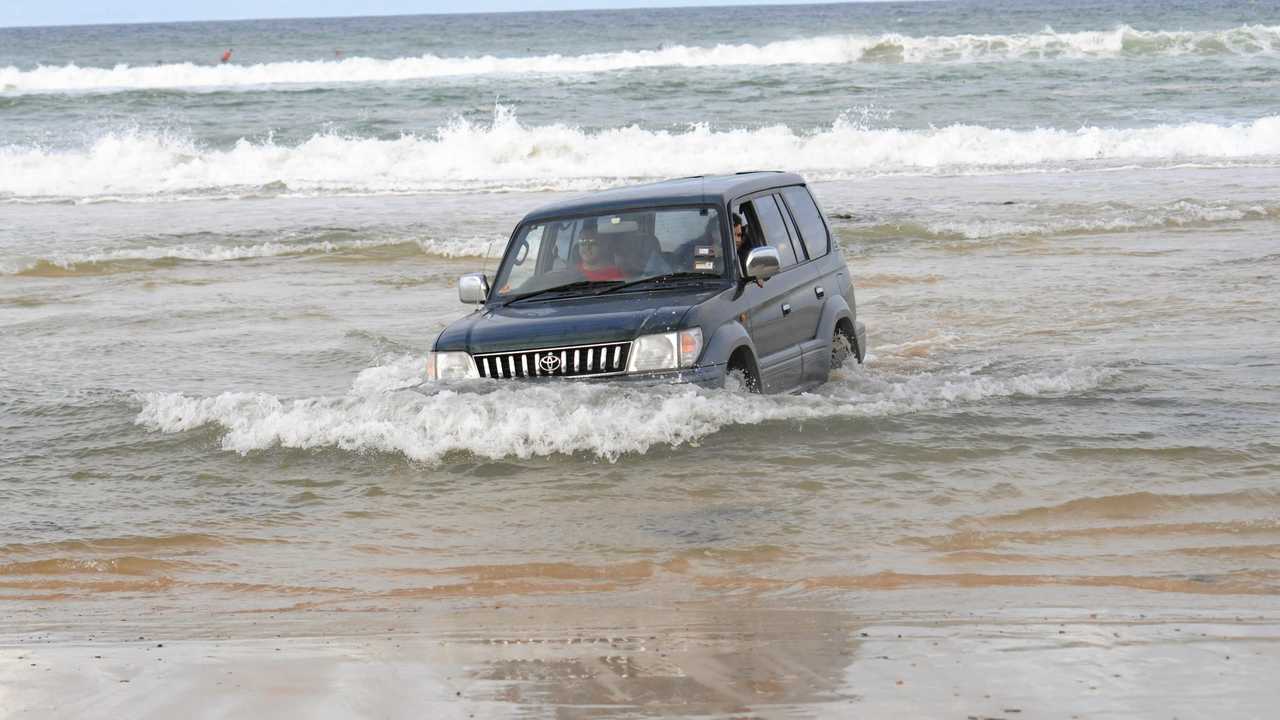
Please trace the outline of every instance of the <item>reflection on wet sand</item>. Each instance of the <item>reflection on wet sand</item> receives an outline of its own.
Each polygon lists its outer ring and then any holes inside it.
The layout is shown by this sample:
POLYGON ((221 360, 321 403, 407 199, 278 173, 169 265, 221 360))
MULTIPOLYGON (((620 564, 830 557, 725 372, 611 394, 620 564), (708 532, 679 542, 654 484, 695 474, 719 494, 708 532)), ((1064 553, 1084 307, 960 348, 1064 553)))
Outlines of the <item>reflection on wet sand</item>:
MULTIPOLYGON (((473 674, 481 694, 508 701, 560 708, 559 716, 574 716, 591 707, 628 708, 640 714, 695 713, 733 714, 774 705, 825 703, 845 699, 840 690, 842 672, 854 650, 855 642, 845 634, 840 614, 747 612, 707 613, 692 610, 686 613, 647 611, 599 613, 597 617, 623 620, 593 627, 590 618, 574 633, 572 625, 537 629, 531 637, 508 636, 489 640, 497 652, 473 674)), ((559 621, 573 622, 568 612, 559 621)), ((540 621, 555 620, 537 615, 540 621)))
POLYGON ((365 627, 359 634, 236 640, 168 640, 162 635, 121 642, 50 642, 40 636, 0 648, 0 705, 21 715, 91 718, 138 718, 235 716, 370 717, 548 717, 561 718, 689 716, 752 718, 813 717, 1149 717, 1174 710, 1181 717, 1208 717, 1229 697, 1231 717, 1262 717, 1280 698, 1273 680, 1280 668, 1280 627, 1275 618, 1107 614, 988 618, 930 616, 894 621, 846 612, 688 608, 640 610, 529 606, 466 610, 411 620, 384 618, 384 628, 365 627), (1170 702, 1169 693, 1192 686, 1198 689, 1170 702))

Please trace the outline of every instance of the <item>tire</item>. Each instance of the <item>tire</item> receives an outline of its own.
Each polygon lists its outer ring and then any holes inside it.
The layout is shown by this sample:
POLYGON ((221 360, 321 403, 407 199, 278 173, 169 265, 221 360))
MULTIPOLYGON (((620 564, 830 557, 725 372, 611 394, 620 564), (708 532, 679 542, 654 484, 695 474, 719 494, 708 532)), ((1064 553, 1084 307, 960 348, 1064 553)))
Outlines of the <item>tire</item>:
POLYGON ((837 370, 844 366, 850 357, 856 357, 856 343, 848 331, 838 326, 833 335, 831 347, 831 370, 837 370))
POLYGON ((760 382, 751 369, 741 362, 734 362, 728 368, 725 378, 725 389, 736 392, 745 392, 755 394, 761 393, 760 382))

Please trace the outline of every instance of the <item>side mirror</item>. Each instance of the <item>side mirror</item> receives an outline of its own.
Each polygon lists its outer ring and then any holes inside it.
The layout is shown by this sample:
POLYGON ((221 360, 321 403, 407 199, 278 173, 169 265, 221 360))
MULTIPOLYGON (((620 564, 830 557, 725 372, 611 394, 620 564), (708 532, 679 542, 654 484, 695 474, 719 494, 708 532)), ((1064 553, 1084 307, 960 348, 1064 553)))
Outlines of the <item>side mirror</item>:
POLYGON ((460 302, 471 304, 485 303, 490 290, 487 278, 483 273, 471 273, 460 276, 458 284, 460 302))
POLYGON ((745 263, 746 278, 764 281, 781 271, 781 260, 777 249, 770 247, 757 247, 750 250, 745 263))

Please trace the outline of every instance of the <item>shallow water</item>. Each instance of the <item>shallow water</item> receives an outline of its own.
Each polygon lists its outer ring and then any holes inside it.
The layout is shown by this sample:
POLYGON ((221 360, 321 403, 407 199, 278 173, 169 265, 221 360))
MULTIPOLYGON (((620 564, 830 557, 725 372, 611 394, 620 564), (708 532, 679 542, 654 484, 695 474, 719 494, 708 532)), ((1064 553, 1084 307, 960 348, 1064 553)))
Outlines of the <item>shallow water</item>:
MULTIPOLYGON (((435 388, 422 382, 422 361, 435 331, 465 310, 454 299, 453 277, 487 262, 430 249, 465 217, 479 237, 500 237, 511 210, 546 199, 542 196, 244 201, 245 211, 227 215, 221 202, 77 207, 87 226, 112 228, 123 251, 94 261, 49 257, 0 279, 0 310, 5 322, 6 519, 0 585, 15 628, 101 621, 148 601, 193 614, 191 630, 245 611, 301 612, 307 623, 344 609, 374 611, 401 603, 547 597, 627 605, 636 599, 835 608, 868 592, 1036 589, 1067 598, 1101 589, 1208 596, 1274 596, 1280 576, 1277 472, 1277 317, 1268 310, 1276 272, 1274 170, 1153 170, 1146 173, 881 180, 818 184, 859 289, 860 313, 874 337, 870 358, 807 395, 758 398, 725 391, 593 385, 525 387, 484 381, 435 388), (195 226, 212 238, 199 256, 155 249, 193 246, 195 226), (136 238, 138 227, 170 229, 136 238)), ((55 235, 67 209, 28 205, 10 210, 25 233, 55 235)))

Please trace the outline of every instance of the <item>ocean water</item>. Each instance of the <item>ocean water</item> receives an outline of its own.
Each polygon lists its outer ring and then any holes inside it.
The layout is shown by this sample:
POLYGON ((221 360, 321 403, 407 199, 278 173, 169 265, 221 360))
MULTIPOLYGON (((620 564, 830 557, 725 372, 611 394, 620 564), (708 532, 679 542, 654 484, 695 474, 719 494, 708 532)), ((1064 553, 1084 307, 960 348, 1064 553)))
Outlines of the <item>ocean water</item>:
POLYGON ((1280 5, 1269 2, 929 2, 0 29, 0 636, 251 636, 360 632, 388 611, 520 603, 577 607, 797 608, 942 615, 1064 611, 1233 617, 1271 612, 1280 584, 1280 113, 1280 5), (809 177, 847 259, 871 339, 870 358, 808 395, 761 397, 677 387, 423 385, 423 361, 437 331, 467 310, 455 299, 458 274, 487 269, 521 214, 554 198, 638 181, 761 168, 789 169, 809 177))

